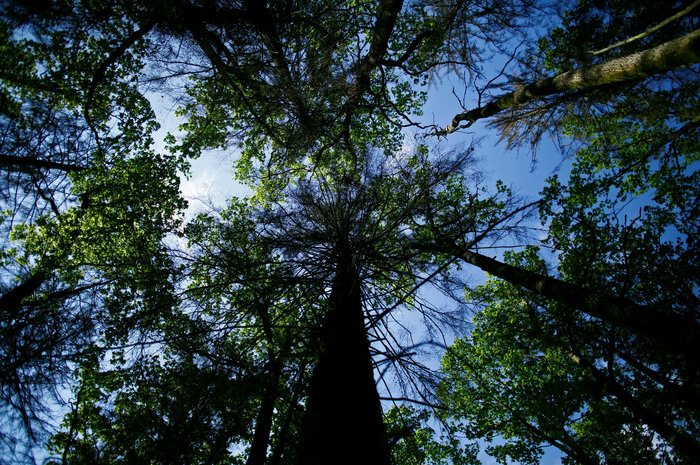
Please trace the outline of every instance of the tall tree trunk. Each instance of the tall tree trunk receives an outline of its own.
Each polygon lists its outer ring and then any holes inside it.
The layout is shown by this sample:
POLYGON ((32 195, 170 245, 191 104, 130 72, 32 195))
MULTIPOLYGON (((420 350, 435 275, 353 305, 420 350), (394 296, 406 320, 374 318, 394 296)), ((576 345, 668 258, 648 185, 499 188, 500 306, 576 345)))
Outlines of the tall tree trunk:
POLYGON ((437 135, 449 134, 457 129, 462 121, 466 121, 468 126, 477 120, 492 116, 508 108, 514 107, 535 99, 580 89, 597 87, 646 77, 666 72, 700 62, 700 29, 653 48, 598 64, 577 69, 559 74, 553 77, 537 81, 496 99, 481 107, 456 115, 450 125, 437 135))
POLYGON ((700 329, 695 321, 675 315, 663 313, 651 307, 639 305, 629 300, 601 293, 518 267, 504 263, 475 252, 460 249, 454 246, 441 247, 437 246, 427 249, 449 253, 495 276, 576 309, 607 322, 626 329, 655 343, 662 349, 671 354, 681 354, 689 361, 695 359, 700 345, 700 329))
POLYGON ((263 378, 262 395, 261 401, 255 424, 255 429, 246 465, 262 465, 266 463, 275 405, 278 395, 278 386, 282 369, 282 362, 275 353, 275 343, 272 325, 269 314, 270 302, 262 298, 258 308, 258 317, 267 341, 267 352, 269 363, 269 373, 263 378))
POLYGON ((279 381, 281 368, 275 363, 268 378, 264 386, 260 405, 256 419, 254 435, 252 440, 249 454, 245 465, 265 465, 267 457, 267 451, 269 446, 275 403, 277 399, 277 385, 279 381))
POLYGON ((331 292, 328 311, 322 330, 321 345, 313 375, 302 428, 299 461, 299 465, 326 465, 336 463, 371 465, 391 465, 391 459, 382 417, 381 406, 374 379, 361 299, 360 281, 349 259, 340 261, 331 292))

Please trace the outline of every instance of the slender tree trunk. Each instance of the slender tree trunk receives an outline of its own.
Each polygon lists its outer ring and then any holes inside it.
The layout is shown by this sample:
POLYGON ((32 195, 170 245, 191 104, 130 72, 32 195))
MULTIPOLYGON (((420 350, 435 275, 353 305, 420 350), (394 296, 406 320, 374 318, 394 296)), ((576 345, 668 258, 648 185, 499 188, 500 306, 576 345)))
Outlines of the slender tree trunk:
POLYGON ((267 341, 267 352, 269 363, 269 369, 267 375, 263 377, 262 393, 261 402, 255 424, 255 430, 247 460, 245 465, 262 465, 266 463, 275 404, 278 397, 278 384, 281 376, 282 364, 275 351, 275 344, 273 330, 269 312, 271 303, 266 299, 261 297, 258 306, 258 317, 267 341))
POLYGON ((675 14, 667 18, 654 26, 649 28, 642 33, 626 39, 597 51, 590 53, 593 55, 598 55, 613 49, 645 37, 666 25, 688 13, 700 4, 700 0, 696 0, 696 1, 675 14))
POLYGON ((269 446, 275 403, 277 396, 277 385, 279 381, 280 373, 279 366, 275 365, 273 367, 268 380, 265 384, 260 405, 256 419, 255 430, 249 454, 245 465, 265 465, 267 457, 267 451, 269 446))
POLYGON ((432 250, 449 253, 495 276, 581 311, 589 315, 626 329, 656 343, 659 347, 672 354, 682 354, 688 361, 695 358, 700 347, 700 330, 694 321, 676 315, 663 313, 653 308, 640 305, 626 299, 604 294, 515 266, 504 263, 478 253, 453 247, 436 247, 432 250))
POLYGON ((455 131, 464 120, 469 125, 475 121, 495 115, 505 109, 517 106, 532 100, 543 97, 585 88, 592 88, 646 77, 666 72, 700 62, 700 30, 696 30, 683 36, 653 48, 598 64, 562 73, 550 78, 537 81, 496 99, 481 107, 456 115, 450 125, 437 135, 444 135, 455 131))
POLYGON ((697 440, 684 432, 678 430, 663 416, 651 410, 641 403, 616 381, 594 366, 594 364, 577 353, 572 352, 569 357, 594 378, 598 382, 604 385, 637 419, 645 423, 667 441, 681 454, 690 459, 700 457, 700 445, 697 440))
POLYGON ((671 381, 657 372, 636 359, 632 355, 622 351, 617 350, 616 354, 629 365, 656 383, 663 387, 663 393, 667 396, 695 411, 700 413, 700 393, 694 387, 692 380, 687 381, 681 385, 671 381))
POLYGON ((391 465, 391 460, 382 415, 380 402, 374 379, 361 299, 360 283, 349 259, 340 261, 332 289, 325 323, 322 328, 321 344, 316 366, 313 373, 301 435, 299 465, 357 464, 368 465, 391 465))
POLYGON ((290 396, 287 400, 288 404, 284 419, 276 434, 277 438, 275 445, 271 452, 268 465, 280 465, 285 458, 285 463, 290 463, 293 461, 284 457, 286 449, 290 449, 291 444, 297 445, 293 439, 291 431, 295 429, 297 423, 296 418, 299 414, 300 407, 298 407, 297 400, 299 397, 299 393, 303 391, 303 386, 307 383, 304 379, 304 374, 306 370, 306 363, 302 361, 302 365, 298 372, 298 378, 295 383, 291 388, 290 396))
POLYGON ((345 106, 345 118, 344 125, 347 126, 361 100, 362 96, 370 86, 370 74, 381 62, 386 53, 391 35, 394 29, 397 18, 403 6, 403 0, 380 0, 377 6, 375 23, 372 32, 369 51, 359 62, 357 66, 355 78, 346 95, 347 99, 345 106))

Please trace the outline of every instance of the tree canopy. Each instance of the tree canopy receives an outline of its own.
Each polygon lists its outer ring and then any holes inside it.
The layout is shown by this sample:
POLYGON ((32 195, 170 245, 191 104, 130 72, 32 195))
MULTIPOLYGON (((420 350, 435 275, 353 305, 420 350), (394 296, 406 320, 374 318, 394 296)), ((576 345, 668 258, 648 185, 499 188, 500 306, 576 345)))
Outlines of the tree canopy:
POLYGON ((700 452, 698 340, 698 66, 700 51, 697 2, 548 1, 392 0, 304 1, 55 1, 0 3, 0 168, 2 172, 0 319, 0 448, 8 463, 319 464, 331 462, 381 464, 472 464, 482 448, 500 463, 538 463, 544 447, 557 447, 566 463, 690 463, 700 452), (490 182, 481 171, 489 156, 479 139, 488 133, 506 141, 502 150, 528 145, 536 161, 548 133, 571 160, 570 171, 553 176, 535 198, 518 196, 519 187, 490 182), (212 152, 231 154, 233 176, 250 191, 209 210, 189 211, 180 186, 195 159, 212 152), (423 113, 429 95, 446 92, 446 83, 463 88, 462 111, 431 122, 423 113), (175 108, 178 131, 162 135, 164 101, 175 108), (485 284, 470 284, 464 271, 471 266, 490 274, 485 284))

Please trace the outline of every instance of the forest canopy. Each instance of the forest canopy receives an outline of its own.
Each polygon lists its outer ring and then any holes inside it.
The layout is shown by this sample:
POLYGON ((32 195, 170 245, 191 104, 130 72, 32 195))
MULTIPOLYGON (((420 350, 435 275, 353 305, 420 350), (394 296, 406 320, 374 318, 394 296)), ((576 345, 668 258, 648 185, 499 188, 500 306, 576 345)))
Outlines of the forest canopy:
POLYGON ((375 0, 239 1, 32 0, 0 2, 0 317, 0 454, 3 463, 92 464, 475 464, 484 462, 538 464, 549 450, 564 464, 689 464, 700 455, 700 389, 699 132, 700 1, 375 0), (181 183, 196 175, 191 164, 211 154, 245 191, 209 208, 189 206, 181 183), (550 175, 537 194, 518 194, 531 186, 499 182, 499 166, 487 168, 492 152, 527 152, 534 162, 551 155, 554 146, 565 170, 550 175), (455 102, 458 112, 425 114, 434 96, 455 102), (501 141, 493 148, 482 142, 486 136, 501 141))

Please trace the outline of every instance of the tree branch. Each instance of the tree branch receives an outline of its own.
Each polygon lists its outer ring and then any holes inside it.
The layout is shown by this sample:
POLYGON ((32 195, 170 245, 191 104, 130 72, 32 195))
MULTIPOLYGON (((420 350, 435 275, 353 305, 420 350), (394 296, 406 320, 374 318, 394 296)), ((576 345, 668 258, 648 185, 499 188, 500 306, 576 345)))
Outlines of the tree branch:
POLYGON ((95 71, 89 88, 87 94, 83 111, 86 120, 90 121, 90 112, 96 89, 99 82, 103 80, 106 72, 126 51, 130 47, 150 32, 156 24, 156 20, 151 20, 133 32, 115 49, 108 56, 95 71))
POLYGON ((281 83, 286 90, 302 122, 307 118, 308 110, 292 77, 288 63, 282 46, 282 42, 274 26, 273 19, 269 12, 265 3, 262 3, 257 0, 248 0, 246 3, 248 9, 251 13, 260 35, 264 44, 268 51, 279 76, 281 83))
POLYGON ((598 55, 613 49, 632 42, 639 39, 643 38, 675 20, 683 16, 699 5, 700 5, 700 0, 697 0, 689 6, 656 25, 648 29, 642 33, 619 42, 600 50, 589 52, 593 55, 598 55))
POLYGON ((76 165, 46 160, 42 160, 34 158, 0 154, 0 165, 5 166, 28 167, 54 169, 69 172, 83 171, 87 168, 76 165))
POLYGON ((478 120, 492 116, 508 108, 514 107, 535 99, 578 89, 593 88, 646 77, 684 67, 700 62, 700 30, 696 30, 683 36, 650 49, 595 65, 561 73, 553 77, 537 81, 496 99, 483 106, 456 115, 448 127, 434 134, 440 136, 447 135, 459 129, 462 122, 467 122, 463 127, 468 127, 478 120))
POLYGON ((344 125, 347 131, 349 127, 352 116, 358 105, 362 96, 370 84, 370 75, 372 70, 381 64, 383 58, 387 51, 388 43, 399 13, 403 5, 403 0, 381 0, 378 6, 376 15, 377 19, 372 32, 369 52, 357 65, 355 78, 347 94, 347 100, 344 113, 345 114, 344 125))
POLYGON ((381 64, 388 66, 400 66, 411 57, 410 56, 420 44, 423 40, 433 34, 436 31, 430 30, 421 33, 417 35, 409 45, 406 50, 400 58, 396 60, 392 60, 388 59, 382 60, 381 64))

